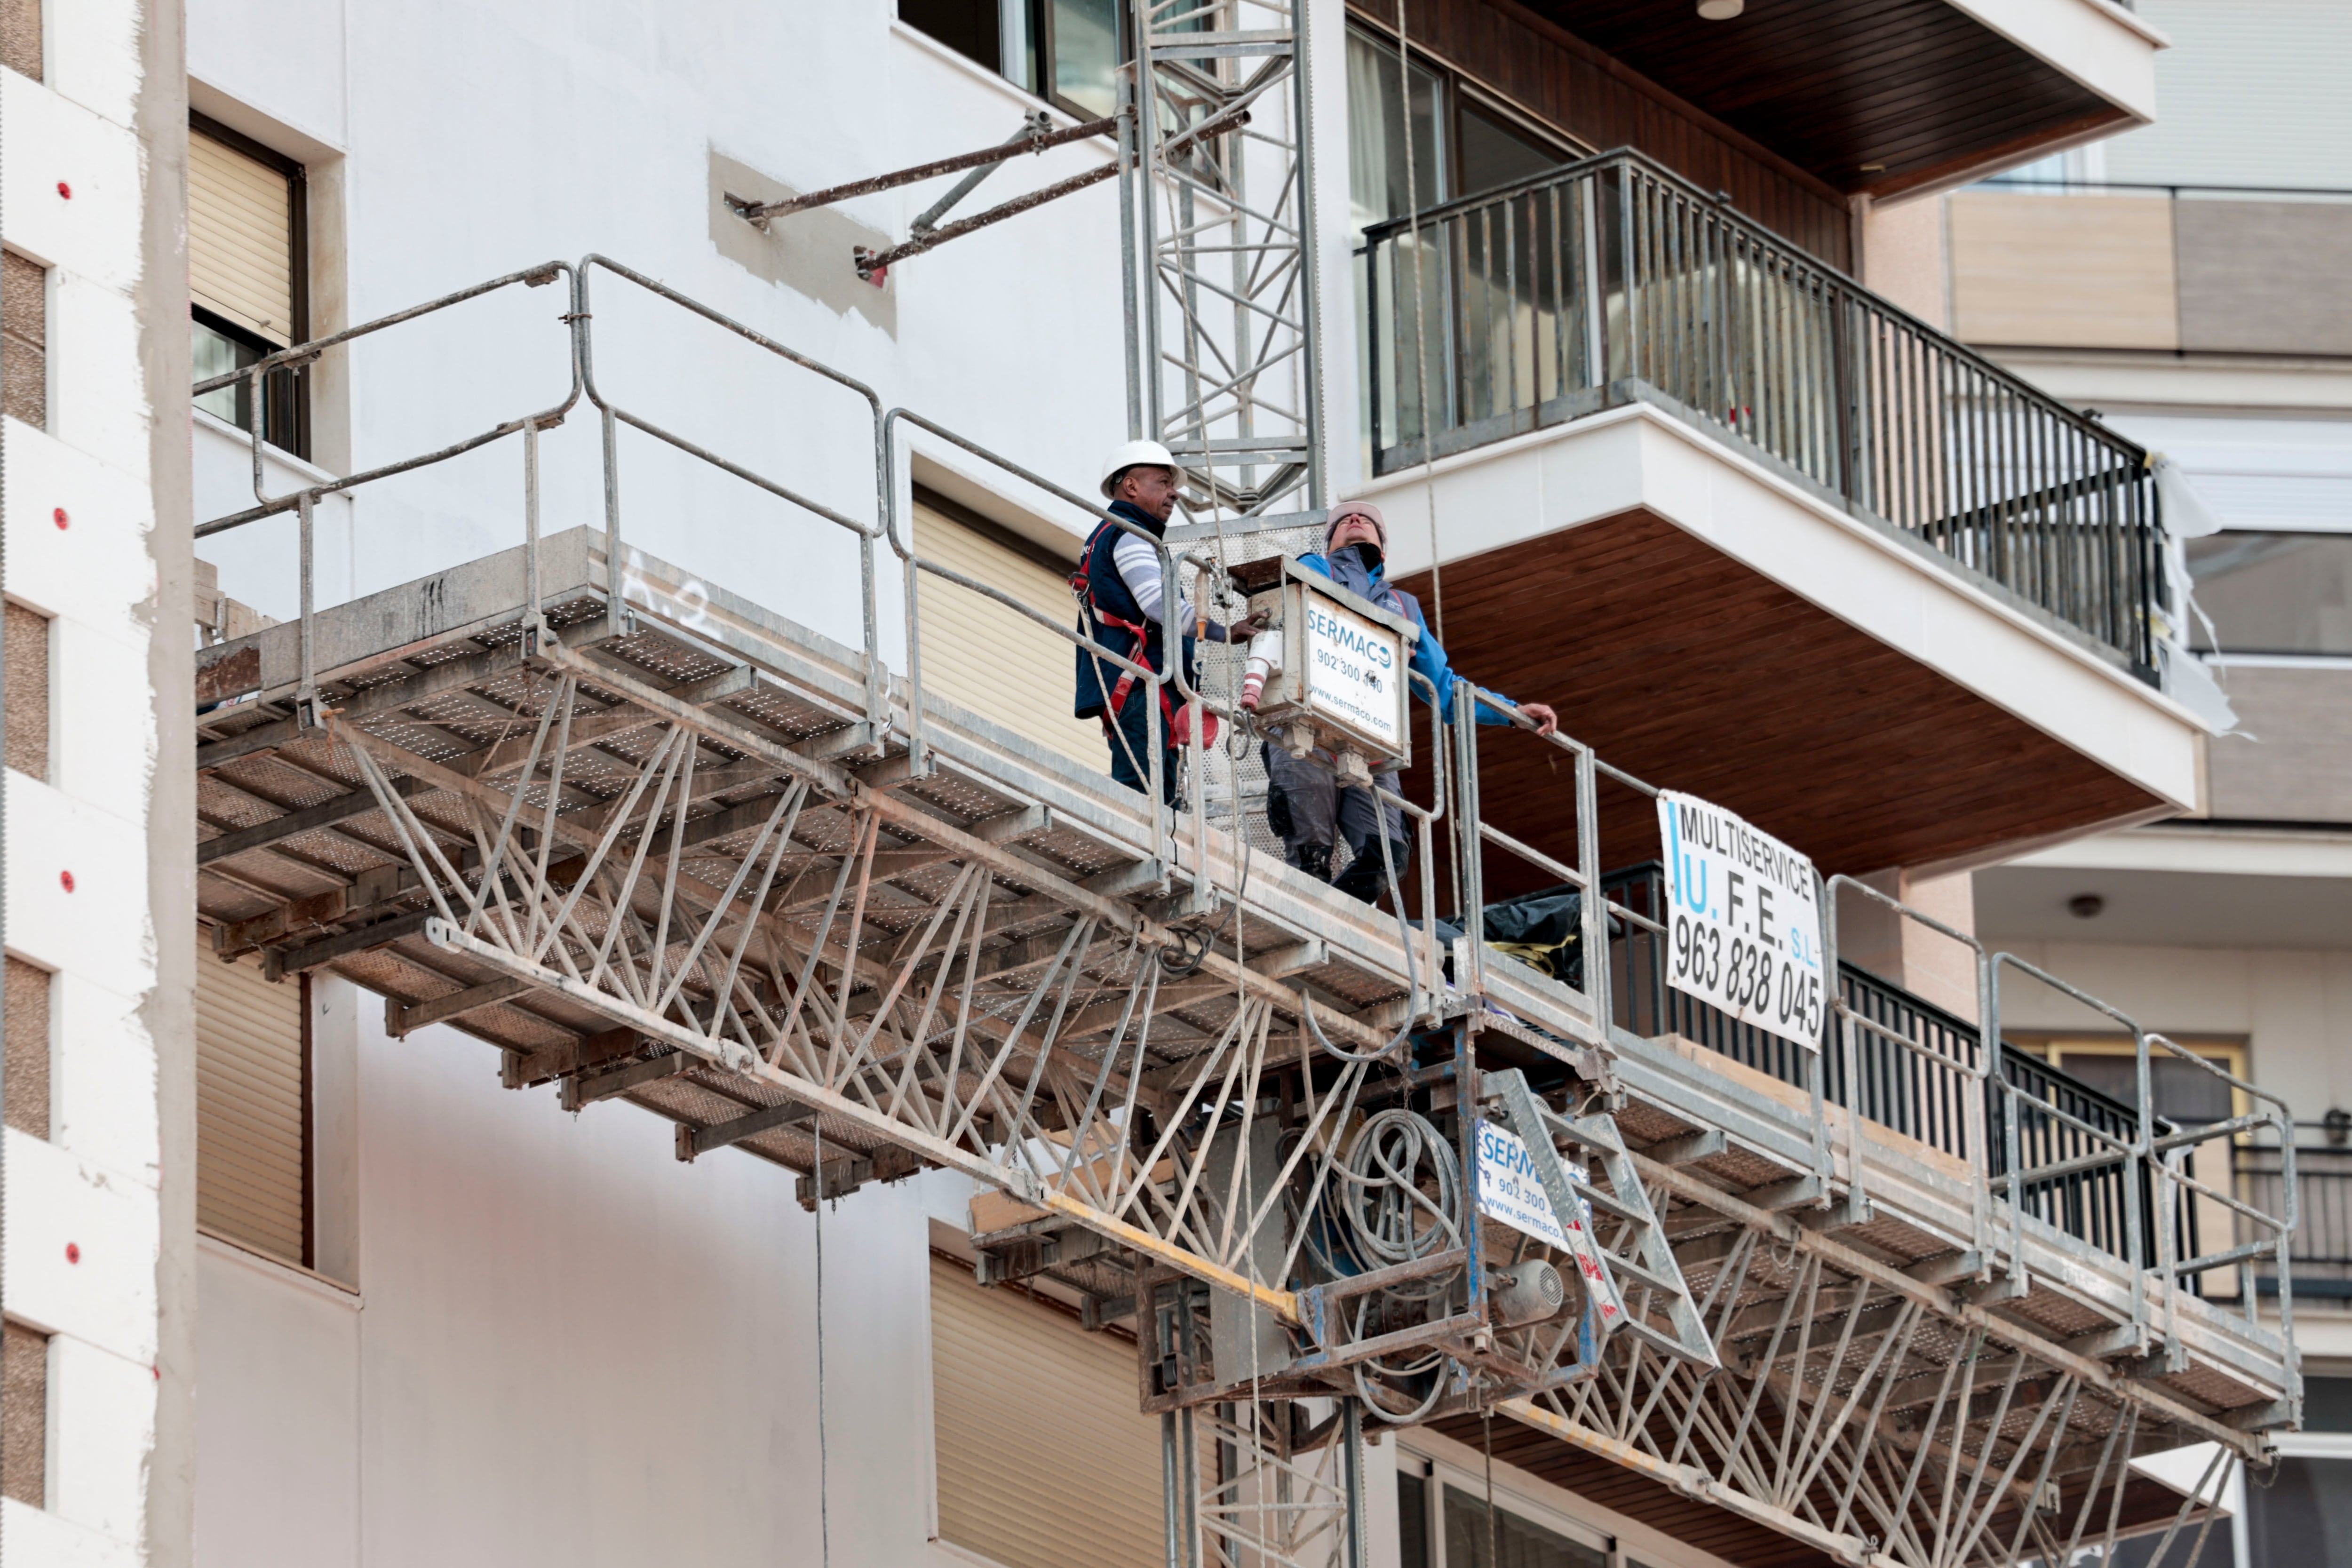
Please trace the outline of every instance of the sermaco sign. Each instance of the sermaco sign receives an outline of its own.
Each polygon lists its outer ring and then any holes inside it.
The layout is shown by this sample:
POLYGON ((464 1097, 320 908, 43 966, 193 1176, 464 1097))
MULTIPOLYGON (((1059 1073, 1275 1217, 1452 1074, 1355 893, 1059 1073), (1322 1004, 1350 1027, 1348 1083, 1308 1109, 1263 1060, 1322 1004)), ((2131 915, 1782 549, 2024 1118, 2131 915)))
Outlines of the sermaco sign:
POLYGON ((1392 630, 1359 615, 1311 589, 1305 595, 1306 690, 1309 710, 1332 718, 1395 752, 1402 749, 1403 705, 1399 697, 1404 660, 1402 637, 1392 630))

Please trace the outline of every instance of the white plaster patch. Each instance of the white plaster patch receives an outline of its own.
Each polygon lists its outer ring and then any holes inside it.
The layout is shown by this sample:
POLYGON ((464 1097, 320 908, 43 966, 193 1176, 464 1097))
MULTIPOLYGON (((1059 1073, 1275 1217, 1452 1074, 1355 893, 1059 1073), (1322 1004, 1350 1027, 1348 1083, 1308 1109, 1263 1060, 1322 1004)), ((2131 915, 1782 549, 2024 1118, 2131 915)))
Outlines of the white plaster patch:
MULTIPOLYGON (((140 277, 142 195, 138 143, 128 131, 38 83, 11 72, 0 74, 0 115, 8 122, 10 156, 0 166, 0 199, 5 199, 9 247, 104 287, 128 291, 140 277), (70 197, 58 192, 59 181, 70 187, 70 197)), ((56 26, 52 48, 68 52, 76 26, 56 26)), ((112 361, 119 372, 135 376, 138 361, 112 361)))
POLYGON ((50 1345, 50 1397, 53 1467, 49 1481, 51 1509, 66 1519, 121 1540, 135 1541, 141 1533, 148 1462, 153 1441, 157 1381, 149 1363, 135 1363, 68 1335, 59 1335, 50 1345))
MULTIPOLYGON (((6 777, 11 855, 5 868, 9 946, 46 967, 76 973, 126 997, 139 997, 155 983, 152 952, 131 933, 145 932, 148 917, 148 847, 143 826, 136 817, 126 820, 72 799, 57 789, 11 771, 6 777)), ((138 713, 149 712, 141 692, 112 700, 138 713)))
POLYGON ((159 1179, 159 1125, 152 1086, 157 1069, 156 1054, 141 1011, 142 1003, 70 972, 58 975, 52 988, 53 1037, 60 1043, 52 1059, 53 1141, 81 1162, 131 1173, 150 1185, 159 1179))
POLYGON ((11 1314, 53 1332, 68 1334, 147 1369, 154 1363, 157 1328, 155 1270, 160 1238, 156 1191, 122 1173, 83 1163, 66 1151, 11 1128, 7 1130, 6 1266, 11 1314))
POLYGON ((14 1499, 0 1500, 0 1557, 11 1563, 34 1563, 45 1568, 140 1568, 144 1557, 135 1543, 112 1538, 50 1512, 30 1507, 14 1499))
POLYGON ((155 567, 145 544, 152 516, 151 493, 130 477, 54 437, 12 419, 6 422, 8 472, 6 509, 8 596, 50 616, 72 616, 94 632, 145 653, 150 627, 137 607, 154 596, 155 567), (66 512, 67 527, 58 528, 55 513, 66 512))

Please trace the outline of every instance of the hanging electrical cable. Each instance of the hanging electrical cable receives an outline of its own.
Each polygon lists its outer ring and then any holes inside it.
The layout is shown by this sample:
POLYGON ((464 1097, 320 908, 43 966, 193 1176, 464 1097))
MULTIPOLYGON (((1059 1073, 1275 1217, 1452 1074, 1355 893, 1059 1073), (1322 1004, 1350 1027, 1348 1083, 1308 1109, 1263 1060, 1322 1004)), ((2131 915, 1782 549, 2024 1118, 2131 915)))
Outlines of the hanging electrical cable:
POLYGON ((1412 120, 1411 71, 1405 0, 1397 0, 1397 14, 1400 105, 1403 121, 1408 230, 1412 253, 1416 356, 1416 381, 1423 449, 1422 466, 1429 534, 1433 625, 1441 646, 1446 637, 1433 476, 1433 435, 1429 394, 1425 282, 1420 234, 1415 143, 1412 120))

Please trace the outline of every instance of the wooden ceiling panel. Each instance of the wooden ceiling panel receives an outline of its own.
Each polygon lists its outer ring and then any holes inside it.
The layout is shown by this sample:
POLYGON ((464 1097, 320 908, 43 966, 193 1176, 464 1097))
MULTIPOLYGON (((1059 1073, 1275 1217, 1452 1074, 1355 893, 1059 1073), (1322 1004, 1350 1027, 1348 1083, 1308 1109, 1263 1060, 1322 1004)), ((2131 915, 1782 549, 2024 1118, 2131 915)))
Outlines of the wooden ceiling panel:
MULTIPOLYGON (((1444 640, 1454 668, 1517 700, 1553 703, 1567 731, 1594 745, 1602 758, 1654 785, 1696 794, 1736 812, 1812 857, 1825 875, 1937 863, 2021 840, 2083 829, 2148 810, 2158 799, 2081 752, 1650 513, 1639 510, 1444 567, 1444 640)), ((1482 734, 1481 801, 1486 817, 1551 855, 1573 860, 1573 813, 1559 752, 1492 729, 1482 734)), ((1630 789, 1603 789, 1602 862, 1612 868, 1649 858, 1657 852, 1654 809, 1630 789)), ((1436 614, 1426 575, 1404 583, 1436 614)))
POLYGON ((2058 138, 2125 115, 2087 89, 1943 0, 1758 0, 1740 18, 1713 23, 1698 17, 1691 0, 1527 0, 1527 7, 1842 190, 1893 195, 2035 140, 2058 138))
POLYGON ((1505 1415, 1487 1424, 1475 1416, 1457 1416, 1433 1423, 1433 1429, 1482 1453, 1490 1438, 1496 1466, 1510 1466, 1742 1568, 1827 1568, 1835 1559, 1798 1541, 1726 1510, 1695 1501, 1646 1475, 1577 1447, 1505 1415))

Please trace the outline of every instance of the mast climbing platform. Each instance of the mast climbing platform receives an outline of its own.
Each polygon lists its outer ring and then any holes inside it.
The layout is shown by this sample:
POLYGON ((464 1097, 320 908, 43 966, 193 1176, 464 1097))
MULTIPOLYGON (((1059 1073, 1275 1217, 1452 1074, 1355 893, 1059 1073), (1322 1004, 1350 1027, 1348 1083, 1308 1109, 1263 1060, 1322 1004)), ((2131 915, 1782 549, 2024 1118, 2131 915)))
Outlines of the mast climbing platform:
MULTIPOLYGON (((1604 964, 1580 991, 1487 947, 1400 922, 933 694, 915 694, 877 661, 632 550, 616 583, 603 529, 576 529, 213 647, 200 655, 200 906, 223 957, 259 951, 273 975, 325 968, 383 994, 393 1033, 447 1022, 499 1051, 508 1087, 554 1086, 565 1109, 615 1099, 671 1121, 682 1160, 734 1149, 799 1172, 804 1203, 944 1166, 979 1183, 994 1227, 976 1237, 984 1279, 1047 1275, 1083 1293, 1088 1321, 1132 1324, 1174 1468, 1245 1454, 1189 1481, 1171 1562, 1359 1562, 1360 1428, 1488 1410, 1853 1563, 2002 1563, 2174 1518, 2179 1498, 2125 1468, 2130 1458, 2200 1441, 2242 1459, 2294 1416, 2299 1384, 2288 1340, 2194 1284, 2250 1249, 2174 1246, 2188 1178, 2157 1137, 2078 1142, 2004 1185, 1984 1155, 1990 1114, 2048 1128, 1966 1055, 1879 1024, 1911 1078, 1996 1109, 1960 1119, 1977 1142, 1942 1148, 1676 1037, 1642 1037, 1615 1022, 1604 964), (1558 1249, 1484 1215, 1472 1143, 1483 1123, 1515 1131, 1574 1241, 1558 1249), (2046 1199, 2121 1173, 2139 1217, 2122 1242, 2046 1199)), ((1598 885, 1591 753, 1561 742, 1585 851, 1570 879, 1598 885)), ((1435 831, 1478 832, 1457 759, 1452 804, 1417 818, 1424 878, 1435 831)))

